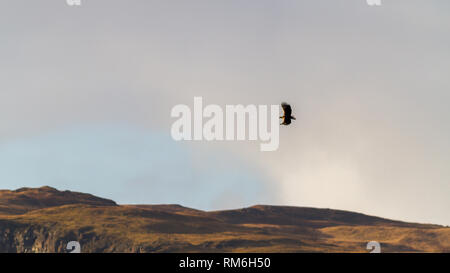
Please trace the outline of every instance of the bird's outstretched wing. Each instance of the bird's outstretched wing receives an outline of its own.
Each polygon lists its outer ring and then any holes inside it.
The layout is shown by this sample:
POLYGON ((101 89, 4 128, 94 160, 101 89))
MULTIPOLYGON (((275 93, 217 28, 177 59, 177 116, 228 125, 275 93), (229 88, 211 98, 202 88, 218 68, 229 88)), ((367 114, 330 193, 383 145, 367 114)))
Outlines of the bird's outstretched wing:
POLYGON ((291 106, 288 104, 284 102, 281 104, 284 114, 285 117, 291 117, 292 111, 291 106))

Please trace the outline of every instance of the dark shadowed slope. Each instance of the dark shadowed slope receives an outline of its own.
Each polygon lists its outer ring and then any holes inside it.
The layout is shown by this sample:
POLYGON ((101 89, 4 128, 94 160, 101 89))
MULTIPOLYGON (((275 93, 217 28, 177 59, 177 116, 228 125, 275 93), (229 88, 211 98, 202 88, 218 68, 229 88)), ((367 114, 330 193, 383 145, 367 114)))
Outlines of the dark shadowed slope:
POLYGON ((409 223, 400 221, 396 221, 378 217, 370 216, 364 214, 339 210, 303 207, 283 206, 277 206, 257 205, 247 208, 232 210, 210 212, 209 214, 227 221, 228 222, 238 224, 248 223, 249 224, 254 223, 265 224, 276 223, 280 225, 286 225, 307 226, 317 228, 344 225, 368 225, 375 226, 379 225, 386 226, 411 227, 431 227, 432 225, 425 224, 409 223))

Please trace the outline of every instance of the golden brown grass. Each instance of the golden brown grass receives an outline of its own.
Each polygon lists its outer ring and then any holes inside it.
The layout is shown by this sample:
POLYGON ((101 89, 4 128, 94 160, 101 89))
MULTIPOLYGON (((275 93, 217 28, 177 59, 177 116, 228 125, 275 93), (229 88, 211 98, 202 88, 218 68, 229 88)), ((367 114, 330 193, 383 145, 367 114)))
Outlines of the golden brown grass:
MULTIPOLYGON (((81 241, 84 247, 84 252, 98 251, 113 252, 368 252, 365 245, 370 241, 379 241, 383 252, 450 252, 450 228, 439 226, 399 222, 355 213, 340 211, 290 207, 258 206, 238 210, 207 212, 171 205, 147 206, 127 205, 118 206, 106 199, 105 205, 92 205, 92 202, 100 202, 105 199, 94 199, 90 196, 81 196, 80 203, 72 204, 58 204, 59 200, 47 200, 54 195, 59 196, 53 189, 32 192, 41 195, 50 207, 40 208, 43 204, 35 201, 21 205, 13 195, 21 195, 25 192, 14 193, 6 192, 0 193, 0 225, 27 227, 35 227, 64 238, 74 238, 81 241), (1 205, 4 210, 2 214, 1 205)), ((39 199, 37 194, 33 199, 39 199)))

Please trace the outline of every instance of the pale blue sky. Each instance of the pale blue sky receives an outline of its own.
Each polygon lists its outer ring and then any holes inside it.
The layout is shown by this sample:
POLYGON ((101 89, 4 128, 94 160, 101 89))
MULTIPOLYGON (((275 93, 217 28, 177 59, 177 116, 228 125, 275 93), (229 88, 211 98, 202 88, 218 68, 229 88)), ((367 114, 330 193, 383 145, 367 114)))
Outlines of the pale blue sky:
POLYGON ((274 199, 275 193, 266 180, 257 170, 224 152, 218 155, 211 152, 198 154, 191 149, 171 140, 170 135, 137 128, 123 124, 92 124, 65 128, 44 134, 18 138, 0 143, 0 168, 2 188, 14 189, 21 186, 36 187, 47 185, 59 188, 87 192, 113 199, 119 203, 168 203, 181 204, 201 209, 235 208, 240 206, 266 202, 274 199))
POLYGON ((450 2, 443 0, 384 0, 382 7, 369 7, 364 0, 238 0, 214 1, 82 0, 82 7, 68 7, 63 0, 0 0, 0 188, 49 185, 59 188, 89 192, 125 203, 176 203, 203 209, 240 207, 258 203, 324 207, 357 211, 401 220, 450 224, 450 109, 448 105, 450 97, 450 2), (205 104, 273 104, 288 100, 293 106, 297 121, 293 126, 281 129, 279 151, 261 154, 258 143, 174 143, 170 137, 170 110, 176 103, 191 104, 194 96, 203 96, 205 104))

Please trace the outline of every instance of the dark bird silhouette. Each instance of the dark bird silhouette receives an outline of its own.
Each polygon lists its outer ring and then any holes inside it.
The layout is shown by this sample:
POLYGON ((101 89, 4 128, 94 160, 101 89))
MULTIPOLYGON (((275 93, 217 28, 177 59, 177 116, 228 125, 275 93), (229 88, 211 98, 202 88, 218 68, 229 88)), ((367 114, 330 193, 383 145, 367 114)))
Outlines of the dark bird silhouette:
POLYGON ((293 116, 292 115, 292 109, 290 105, 284 102, 281 104, 284 114, 285 115, 279 118, 283 118, 283 122, 279 125, 287 125, 291 124, 291 120, 295 120, 297 119, 293 116))

